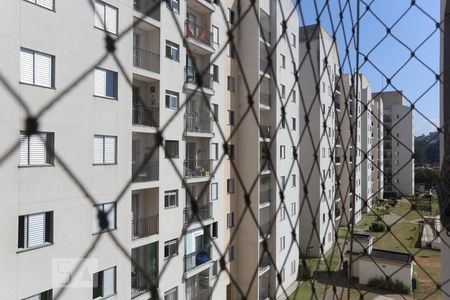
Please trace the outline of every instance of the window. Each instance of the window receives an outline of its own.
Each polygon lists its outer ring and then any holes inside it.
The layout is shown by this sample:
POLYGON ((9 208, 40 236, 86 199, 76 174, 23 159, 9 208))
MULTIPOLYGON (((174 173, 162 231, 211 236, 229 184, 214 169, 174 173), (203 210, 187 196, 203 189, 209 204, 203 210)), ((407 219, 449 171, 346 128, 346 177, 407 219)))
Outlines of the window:
POLYGON ((235 213, 231 212, 227 214, 227 228, 231 228, 234 227, 234 214, 235 213))
POLYGON ((179 4, 179 0, 170 0, 166 3, 168 3, 169 10, 170 9, 176 13, 180 14, 179 13, 179 8, 180 10, 179 4))
POLYGON ((280 238, 280 251, 284 250, 285 248, 285 236, 284 236, 280 238))
POLYGON ((229 8, 228 11, 228 21, 230 24, 234 24, 234 21, 235 17, 234 12, 233 10, 229 8))
POLYGON ((212 202, 214 200, 218 200, 218 183, 211 183, 211 198, 212 202))
POLYGON ((228 250, 228 261, 230 262, 234 261, 235 257, 234 250, 234 246, 230 246, 228 250))
POLYGON ((175 61, 179 61, 179 45, 170 41, 166 40, 166 57, 170 59, 175 61))
POLYGON ((281 186, 283 190, 286 188, 286 176, 281 176, 281 186))
POLYGON ((285 65, 285 56, 283 54, 279 54, 281 55, 281 68, 285 69, 283 68, 287 67, 285 65))
POLYGON ((283 205, 281 206, 280 207, 280 221, 284 220, 286 215, 286 213, 285 206, 283 205))
POLYGON ((324 224, 325 220, 325 213, 323 213, 322 216, 322 221, 324 224))
POLYGON ((218 236, 218 223, 217 221, 213 223, 212 222, 211 233, 211 237, 213 238, 217 238, 218 236))
POLYGON ((296 91, 294 90, 292 90, 292 102, 294 102, 295 104, 296 100, 296 91))
POLYGON ((118 10, 117 8, 98 0, 96 0, 95 5, 95 11, 94 15, 95 19, 95 27, 108 32, 115 34, 117 34, 118 28, 118 10))
POLYGON ((212 112, 214 120, 217 122, 219 119, 218 120, 219 114, 219 108, 218 104, 212 104, 212 112))
POLYGON ((286 128, 286 121, 284 117, 282 115, 281 117, 281 128, 284 128, 282 129, 286 128))
POLYGON ((167 208, 177 207, 178 205, 178 190, 172 190, 168 191, 165 191, 164 196, 164 207, 167 208))
POLYGON ((166 97, 165 95, 166 107, 169 108, 174 109, 178 109, 179 97, 179 93, 167 90, 166 91, 166 97))
POLYGON ((234 193, 234 179, 227 179, 227 193, 231 194, 234 193))
POLYGON ((25 0, 28 2, 33 3, 39 6, 46 8, 50 10, 54 10, 54 0, 25 0))
POLYGON ((101 225, 100 227, 98 216, 99 212, 103 212, 106 213, 108 224, 107 228, 103 229, 104 231, 117 229, 116 228, 116 204, 114 203, 103 203, 105 204, 100 204, 96 205, 93 207, 92 216, 93 220, 92 225, 92 233, 95 234, 101 232, 102 230, 101 225))
POLYGON ((295 34, 291 33, 291 40, 292 38, 291 45, 294 47, 296 47, 296 38, 295 34))
POLYGON ((296 202, 292 202, 294 203, 291 203, 291 216, 295 216, 296 214, 296 202))
POLYGON ((228 90, 232 92, 235 92, 235 78, 230 76, 226 77, 228 78, 228 90))
POLYGON ((213 64, 212 67, 212 80, 216 82, 219 82, 219 67, 217 65, 213 64))
POLYGON ((113 267, 93 274, 93 299, 108 297, 114 295, 116 292, 116 267, 113 267))
POLYGON ((296 187, 296 174, 292 174, 292 187, 296 187))
POLYGON ((296 131, 296 118, 292 118, 292 130, 295 131, 296 131))
POLYGON ((283 98, 285 98, 286 88, 285 90, 285 85, 281 84, 281 98, 285 99, 283 98))
POLYGON ((326 153, 325 152, 325 148, 322 148, 322 158, 325 158, 326 153))
POLYGON ((280 145, 280 159, 285 159, 285 147, 284 145, 280 145))
POLYGON ((235 50, 234 45, 230 42, 228 46, 228 56, 231 58, 235 58, 235 50))
POLYGON ((216 160, 218 160, 218 143, 211 143, 211 156, 210 154, 211 159, 216 160))
POLYGON ((20 53, 20 83, 35 85, 37 86, 53 88, 54 86, 55 61, 55 57, 51 55, 24 48, 21 48, 20 53))
POLYGON ((35 166, 54 165, 54 157, 53 153, 54 149, 54 133, 42 132, 36 134, 30 135, 26 135, 25 132, 21 132, 20 135, 19 158, 19 166, 35 166))
POLYGON ((213 25, 212 27, 213 39, 213 43, 216 43, 214 44, 219 45, 219 28, 217 26, 213 25))
POLYGON ((177 239, 172 239, 174 240, 170 240, 164 243, 164 258, 169 258, 177 255, 178 253, 178 244, 177 239))
POLYGON ((32 296, 22 299, 23 300, 51 300, 53 298, 52 295, 52 290, 48 290, 46 291, 32 296))
POLYGON ((165 157, 168 158, 179 158, 179 143, 178 141, 166 140, 165 143, 165 157))
POLYGON ((235 120, 234 111, 228 110, 228 125, 235 125, 235 120))
POLYGON ((117 82, 118 76, 117 72, 115 72, 108 70, 99 68, 95 68, 94 73, 95 83, 94 94, 95 96, 104 97, 115 99, 117 99, 117 94, 118 86, 117 82))
POLYGON ((94 153, 94 165, 109 164, 117 164, 117 136, 94 135, 94 143, 93 147, 94 153))
POLYGON ((44 212, 26 215, 19 216, 18 241, 18 249, 25 249, 53 243, 53 212, 51 211, 49 212, 44 212))
POLYGON ((296 262, 294 259, 291 263, 291 274, 295 274, 296 270, 296 262))
POLYGON ((283 283, 285 280, 285 269, 284 267, 281 271, 281 279, 283 283))
POLYGON ((296 146, 292 146, 292 158, 294 159, 297 155, 297 151, 296 146))
POLYGON ((164 293, 164 300, 178 300, 178 291, 177 287, 175 287, 164 293))
POLYGON ((234 160, 235 158, 235 149, 233 144, 227 144, 228 152, 229 159, 234 160))

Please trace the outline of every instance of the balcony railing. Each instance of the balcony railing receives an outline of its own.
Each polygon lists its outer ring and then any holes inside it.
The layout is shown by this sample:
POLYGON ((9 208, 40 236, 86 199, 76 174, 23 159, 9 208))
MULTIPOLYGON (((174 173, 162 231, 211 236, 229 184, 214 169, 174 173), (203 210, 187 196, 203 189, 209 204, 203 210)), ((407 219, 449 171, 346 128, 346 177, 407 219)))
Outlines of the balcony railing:
MULTIPOLYGON (((209 73, 207 73, 203 74, 201 78, 198 78, 197 75, 198 75, 196 71, 193 67, 185 66, 185 82, 191 84, 197 85, 204 88, 211 89, 213 88, 213 75, 209 73)), ((198 90, 201 91, 201 89, 198 90)))
POLYGON ((160 3, 159 1, 151 0, 133 0, 133 6, 134 10, 144 14, 158 21, 160 21, 160 3))
POLYGON ((271 68, 269 67, 269 63, 268 61, 264 59, 260 59, 260 71, 264 73, 264 72, 269 75, 271 74, 271 68))
POLYGON ((160 71, 160 63, 159 54, 154 53, 150 51, 140 48, 134 47, 133 50, 133 65, 136 67, 144 69, 152 72, 159 73, 160 71))
POLYGON ((189 254, 185 255, 184 259, 185 265, 185 270, 186 272, 211 260, 211 250, 209 246, 202 249, 189 254))
POLYGON ((271 127, 269 126, 261 125, 260 132, 260 137, 264 139, 270 139, 271 137, 271 127))
POLYGON ((270 160, 266 160, 265 158, 261 158, 260 161, 260 165, 261 171, 269 171, 271 169, 270 166, 270 160))
POLYGON ((142 105, 138 105, 134 104, 133 107, 133 115, 132 120, 133 124, 135 124, 154 127, 158 127, 159 125, 159 108, 157 107, 145 107, 145 109, 142 105))
POLYGON ((335 155, 334 159, 335 163, 340 163, 341 161, 341 159, 339 155, 335 155))
POLYGON ((261 32, 261 37, 265 42, 270 43, 271 34, 269 30, 265 28, 262 27, 260 28, 261 32))
POLYGON ((261 258, 259 264, 259 268, 262 269, 263 269, 269 266, 270 265, 270 261, 269 257, 265 252, 261 258))
POLYGON ((339 109, 341 109, 340 98, 341 97, 336 96, 334 99, 335 109, 341 110, 339 109))
MULTIPOLYGON (((137 274, 131 276, 131 298, 134 298, 147 292, 150 291, 151 286, 150 282, 145 276, 138 272, 137 274)), ((156 280, 158 272, 158 270, 156 269, 149 272, 148 273, 148 277, 153 280, 156 280)))
POLYGON ((205 289, 199 287, 199 288, 196 289, 192 288, 186 288, 186 300, 207 300, 211 299, 212 288, 210 287, 209 287, 205 289))
POLYGON ((339 218, 341 215, 341 209, 340 209, 336 207, 335 210, 335 218, 339 218))
POLYGON ((269 221, 267 221, 261 224, 260 225, 261 230, 260 234, 263 233, 261 234, 265 237, 269 235, 270 234, 271 226, 271 222, 269 221))
POLYGON ((212 133, 213 123, 213 117, 212 117, 207 113, 185 113, 184 117, 185 121, 185 129, 186 131, 202 133, 212 133))
POLYGON ((142 238, 156 234, 158 234, 159 230, 159 217, 160 216, 156 215, 154 216, 150 216, 130 221, 132 222, 132 239, 135 239, 142 238))
POLYGON ((213 39, 213 33, 206 29, 201 27, 193 22, 186 19, 185 24, 185 33, 188 38, 192 38, 199 42, 204 44, 208 46, 211 46, 213 39))
POLYGON ((262 105, 269 106, 270 108, 271 103, 270 99, 271 97, 270 93, 262 91, 260 91, 260 104, 262 105))
POLYGON ((212 159, 190 159, 184 161, 184 173, 185 177, 191 178, 194 177, 206 177, 210 176, 210 173, 212 169, 212 159))
POLYGON ((141 166, 142 162, 137 162, 132 164, 132 169, 133 175, 139 169, 140 169, 139 173, 136 176, 133 181, 133 182, 137 182, 154 181, 159 180, 159 161, 155 160, 149 160, 141 169, 141 166))
POLYGON ((186 223, 190 223, 198 221, 207 219, 212 218, 212 203, 209 203, 205 204, 199 204, 197 205, 198 209, 197 214, 194 214, 192 206, 186 206, 184 209, 184 222, 186 223))
POLYGON ((261 190, 260 195, 260 204, 270 203, 270 193, 271 193, 270 189, 266 190, 261 190))

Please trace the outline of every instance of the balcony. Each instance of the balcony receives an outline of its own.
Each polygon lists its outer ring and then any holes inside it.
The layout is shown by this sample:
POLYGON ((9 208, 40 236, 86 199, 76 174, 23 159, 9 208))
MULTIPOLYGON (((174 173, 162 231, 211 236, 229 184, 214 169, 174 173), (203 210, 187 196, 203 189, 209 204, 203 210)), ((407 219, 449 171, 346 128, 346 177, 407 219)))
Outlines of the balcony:
POLYGON ((138 170, 138 172, 136 176, 133 180, 133 182, 138 182, 155 181, 159 180, 159 161, 157 160, 149 160, 143 165, 145 166, 141 166, 142 162, 140 162, 132 163, 132 172, 133 176, 138 170))
POLYGON ((143 14, 155 20, 160 21, 160 3, 159 1, 149 0, 133 0, 133 6, 134 10, 143 14))
POLYGON ((341 108, 340 99, 339 95, 335 95, 334 100, 335 109, 338 110, 342 109, 341 108))
POLYGON ((211 259, 211 246, 207 246, 203 248, 194 252, 184 255, 185 272, 187 272, 193 269, 210 261, 211 259))
POLYGON ((159 233, 159 217, 160 216, 156 215, 155 216, 151 216, 134 220, 132 220, 132 239, 136 239, 150 236, 159 233))
POLYGON ((197 207, 198 209, 197 214, 194 214, 192 206, 189 205, 184 208, 184 220, 185 224, 197 222, 208 219, 212 218, 212 209, 213 203, 208 203, 204 204, 198 204, 197 207))
POLYGON ((185 130, 187 134, 187 132, 194 133, 203 133, 212 134, 213 130, 213 119, 210 115, 209 113, 204 113, 194 112, 192 113, 185 113, 184 117, 185 125, 185 130))
POLYGON ((271 68, 270 68, 268 60, 260 58, 260 72, 266 75, 271 75, 271 68))
POLYGON ((269 126, 261 125, 260 128, 260 138, 264 140, 272 138, 271 137, 271 127, 269 126))
POLYGON ((205 177, 209 177, 211 173, 212 167, 212 159, 189 159, 184 161, 184 176, 187 178, 205 177))
POLYGON ((260 91, 260 108, 266 109, 270 109, 271 103, 271 97, 270 92, 260 91))
POLYGON ((151 52, 151 51, 145 49, 134 47, 133 48, 133 64, 135 67, 143 69, 151 72, 158 73, 160 72, 160 58, 159 54, 151 52))
POLYGON ((266 272, 264 273, 259 278, 259 295, 258 300, 260 300, 273 299, 271 289, 271 276, 270 272, 266 272))
POLYGON ((267 253, 264 253, 260 259, 259 264, 259 270, 261 271, 270 266, 270 259, 267 253))
POLYGON ((270 44, 271 38, 271 34, 270 30, 265 28, 261 26, 260 30, 261 38, 264 41, 269 44, 270 44))
POLYGON ((132 120, 132 124, 135 125, 140 125, 152 127, 159 127, 159 107, 150 107, 148 106, 144 107, 143 105, 137 104, 133 104, 132 120))
POLYGON ((204 93, 210 95, 214 95, 213 84, 213 75, 209 73, 205 73, 200 77, 198 77, 202 72, 197 73, 197 72, 193 67, 185 66, 185 88, 192 91, 200 93, 204 93))
POLYGON ((261 158, 260 160, 260 164, 261 172, 269 172, 271 170, 270 161, 265 158, 261 158))
POLYGON ((335 217, 336 219, 341 217, 341 209, 337 207, 335 207, 335 217))
POLYGON ((210 279, 210 271, 211 270, 207 269, 191 277, 186 279, 186 288, 185 286, 186 293, 186 300, 207 300, 211 299, 212 289, 209 285, 210 279))
POLYGON ((210 14, 215 11, 214 1, 212 0, 187 0, 187 6, 192 9, 202 14, 210 14))
POLYGON ((191 21, 187 20, 185 22, 185 35, 187 38, 187 40, 190 44, 190 49, 194 52, 200 55, 210 54, 214 53, 214 49, 212 46, 213 37, 213 33, 207 29, 202 27, 191 21))
POLYGON ((133 248, 131 252, 131 256, 133 261, 138 265, 132 264, 131 269, 131 298, 134 298, 145 293, 150 291, 151 283, 150 285, 150 280, 152 280, 154 284, 157 283, 158 271, 158 242, 154 242, 137 248, 133 248), (138 267, 144 271, 148 278, 138 271, 138 267))
POLYGON ((262 237, 266 238, 270 235, 271 229, 271 222, 269 221, 265 221, 265 222, 260 224, 260 236, 262 233, 262 237))

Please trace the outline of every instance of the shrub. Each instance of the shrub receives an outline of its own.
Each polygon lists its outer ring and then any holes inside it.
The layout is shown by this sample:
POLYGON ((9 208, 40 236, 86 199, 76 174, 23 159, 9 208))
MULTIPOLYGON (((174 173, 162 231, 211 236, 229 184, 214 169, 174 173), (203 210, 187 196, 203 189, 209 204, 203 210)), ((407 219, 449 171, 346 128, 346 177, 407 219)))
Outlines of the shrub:
POLYGON ((312 272, 310 266, 306 265, 306 266, 300 264, 299 269, 300 267, 299 274, 300 279, 307 280, 311 279, 312 277, 312 272))
POLYGON ((391 207, 395 207, 397 205, 398 201, 399 200, 391 199, 388 201, 388 205, 391 207))
POLYGON ((399 280, 394 280, 390 279, 386 280, 385 278, 381 277, 374 277, 370 279, 369 278, 368 285, 370 286, 393 291, 403 294, 409 294, 410 290, 409 287, 399 280))
POLYGON ((369 228, 370 231, 373 232, 383 232, 387 229, 386 228, 385 224, 381 221, 376 221, 372 222, 369 228))

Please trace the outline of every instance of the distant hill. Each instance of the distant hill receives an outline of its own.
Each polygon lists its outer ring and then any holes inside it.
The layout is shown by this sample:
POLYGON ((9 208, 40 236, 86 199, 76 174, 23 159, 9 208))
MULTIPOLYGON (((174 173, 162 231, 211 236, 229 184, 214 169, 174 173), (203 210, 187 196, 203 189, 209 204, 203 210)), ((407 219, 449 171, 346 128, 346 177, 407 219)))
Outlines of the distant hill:
POLYGON ((418 165, 435 165, 439 164, 439 136, 437 132, 431 132, 427 135, 422 134, 421 136, 417 136, 414 138, 415 156, 416 157, 415 164, 418 165))

